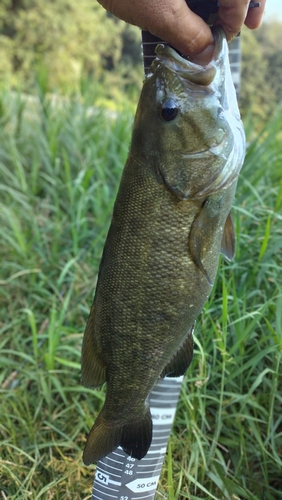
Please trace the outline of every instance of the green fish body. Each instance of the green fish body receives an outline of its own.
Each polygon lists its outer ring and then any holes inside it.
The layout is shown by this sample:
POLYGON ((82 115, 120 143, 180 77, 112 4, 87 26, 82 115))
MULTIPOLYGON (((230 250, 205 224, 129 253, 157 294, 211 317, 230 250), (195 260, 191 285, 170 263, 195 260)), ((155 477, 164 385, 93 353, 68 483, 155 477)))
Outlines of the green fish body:
POLYGON ((214 31, 216 43, 212 63, 203 67, 186 60, 169 47, 161 45, 156 48, 157 56, 145 81, 136 114, 130 151, 123 173, 101 262, 94 301, 85 331, 82 350, 82 378, 84 385, 94 388, 108 382, 105 403, 88 436, 83 457, 85 464, 93 463, 120 446, 134 458, 141 459, 146 455, 152 439, 152 422, 147 400, 148 394, 159 377, 183 375, 187 369, 193 357, 193 326, 209 295, 216 275, 220 251, 229 259, 233 259, 235 242, 231 211, 238 175, 244 159, 245 139, 229 68, 227 43, 220 28, 214 31))

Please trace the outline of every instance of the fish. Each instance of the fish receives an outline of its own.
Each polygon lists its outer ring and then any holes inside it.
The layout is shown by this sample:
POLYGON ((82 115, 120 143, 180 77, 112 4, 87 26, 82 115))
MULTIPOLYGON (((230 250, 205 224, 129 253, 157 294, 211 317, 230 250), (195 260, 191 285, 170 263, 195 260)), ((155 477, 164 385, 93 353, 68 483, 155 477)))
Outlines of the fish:
POLYGON ((101 387, 106 381, 106 395, 104 405, 88 435, 83 454, 84 464, 89 465, 99 460, 120 446, 129 455, 140 460, 147 454, 152 438, 152 420, 148 403, 149 392, 160 377, 177 377, 185 373, 193 357, 193 331, 195 322, 210 294, 217 272, 220 252, 229 260, 233 260, 235 249, 235 234, 231 211, 239 173, 245 157, 245 134, 239 112, 228 60, 228 48, 223 29, 217 26, 213 31, 215 45, 212 62, 202 66, 182 56, 169 46, 161 44, 156 47, 156 57, 144 82, 134 121, 130 148, 122 176, 100 264, 95 295, 83 337, 81 369, 82 381, 86 387, 101 387))

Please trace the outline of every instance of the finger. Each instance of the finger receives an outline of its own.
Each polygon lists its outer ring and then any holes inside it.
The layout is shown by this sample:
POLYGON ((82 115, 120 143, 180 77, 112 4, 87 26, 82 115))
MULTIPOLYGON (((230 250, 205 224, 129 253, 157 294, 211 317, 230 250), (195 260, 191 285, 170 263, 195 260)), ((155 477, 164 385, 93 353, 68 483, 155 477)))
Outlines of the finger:
POLYGON ((210 45, 200 53, 199 54, 191 55, 190 58, 194 63, 198 64, 203 66, 208 64, 212 59, 214 52, 215 48, 215 44, 213 43, 210 45))
POLYGON ((180 0, 176 2, 169 2, 164 10, 164 1, 162 4, 163 8, 155 18, 148 19, 148 30, 152 33, 161 38, 177 49, 183 54, 188 55, 192 55, 197 54, 205 50, 209 45, 213 43, 213 38, 212 33, 208 25, 198 16, 188 8, 185 1, 180 0))
POLYGON ((191 11, 184 0, 122 0, 98 0, 101 5, 118 17, 131 24, 136 25, 145 30, 147 30, 167 42, 185 55, 193 55, 202 52, 209 44, 213 43, 213 39, 211 31, 207 24, 198 16, 191 11))
POLYGON ((241 29, 247 16, 248 9, 249 5, 249 0, 242 0, 235 2, 232 0, 221 0, 219 9, 218 14, 217 24, 221 24, 225 32, 228 41, 232 39, 241 29))
POLYGON ((265 7, 266 0, 261 0, 260 2, 260 6, 255 8, 250 8, 248 11, 245 21, 246 26, 250 29, 255 29, 259 27, 262 21, 265 7))

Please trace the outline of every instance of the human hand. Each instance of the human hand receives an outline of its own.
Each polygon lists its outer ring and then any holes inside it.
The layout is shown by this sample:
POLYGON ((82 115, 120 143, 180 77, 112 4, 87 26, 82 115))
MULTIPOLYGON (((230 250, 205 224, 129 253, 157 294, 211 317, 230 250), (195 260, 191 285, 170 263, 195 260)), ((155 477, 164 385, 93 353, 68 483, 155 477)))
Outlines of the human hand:
POLYGON ((228 41, 232 39, 241 29, 244 23, 249 29, 254 29, 258 28, 262 21, 266 0, 260 0, 260 7, 250 8, 249 10, 249 0, 221 0, 216 24, 220 24, 224 29, 228 41))
MULTIPOLYGON (((101 5, 117 17, 129 23, 148 31, 166 41, 185 55, 194 55, 201 52, 213 43, 213 37, 209 26, 198 16, 190 10, 184 0, 97 0, 101 5)), ((261 0, 259 7, 248 10, 249 0, 221 0, 216 24, 221 24, 224 29, 228 41, 234 37, 240 30, 243 24, 251 29, 255 29, 260 25, 262 18, 266 0, 261 0)))

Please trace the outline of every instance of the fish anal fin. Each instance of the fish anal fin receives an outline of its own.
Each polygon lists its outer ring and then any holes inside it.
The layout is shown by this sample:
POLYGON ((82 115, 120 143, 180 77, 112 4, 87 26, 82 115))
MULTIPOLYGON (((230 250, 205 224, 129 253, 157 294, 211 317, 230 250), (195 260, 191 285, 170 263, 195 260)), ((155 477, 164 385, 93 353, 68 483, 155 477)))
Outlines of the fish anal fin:
POLYGON ((235 255, 235 232, 232 214, 231 210, 228 215, 226 220, 222 237, 221 246, 221 252, 225 258, 229 261, 232 261, 235 255))
POLYGON ((120 445, 126 453, 136 459, 141 460, 147 453, 152 441, 152 420, 149 408, 147 406, 144 415, 137 419, 133 419, 132 421, 116 423, 107 421, 102 410, 93 426, 87 439, 83 454, 83 460, 86 466, 98 461, 113 451, 120 445))
POLYGON ((193 328, 185 339, 184 343, 182 345, 174 355, 170 361, 166 366, 162 372, 160 377, 177 377, 185 374, 192 361, 193 357, 193 349, 194 345, 193 336, 193 328))
POLYGON ((83 385, 87 387, 98 387, 104 384, 106 380, 106 366, 103 361, 95 338, 94 321, 94 306, 92 306, 89 317, 86 327, 83 340, 82 348, 81 369, 81 373, 83 385))

